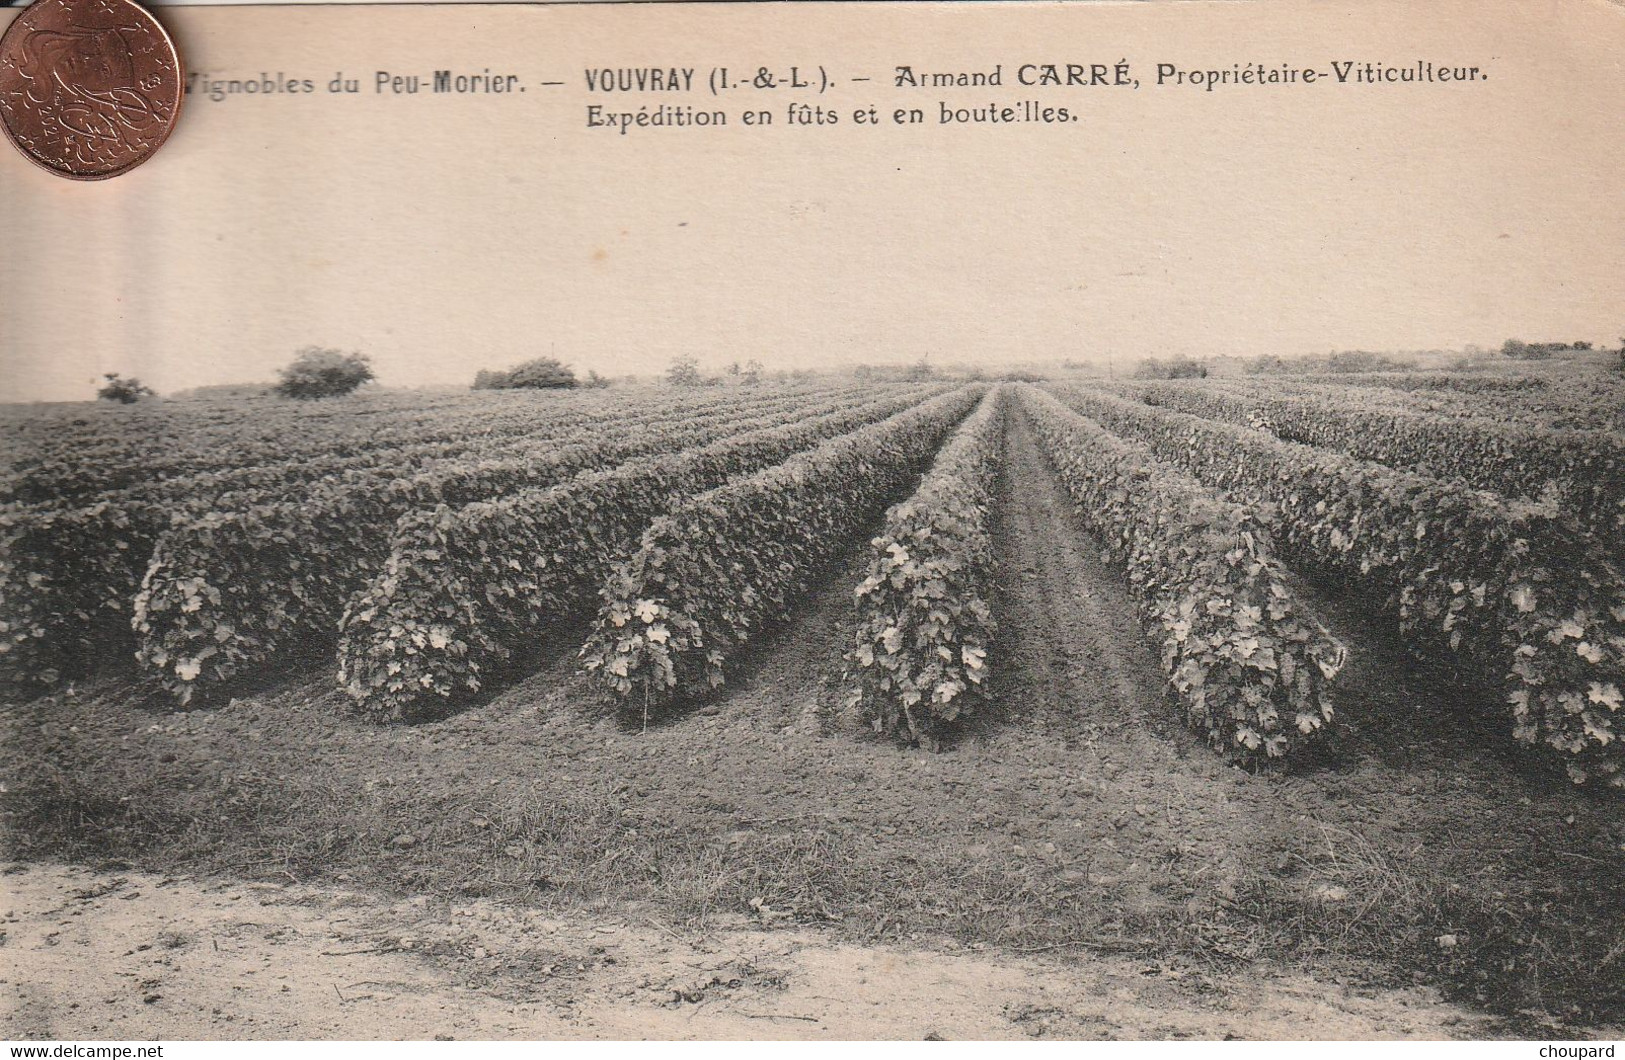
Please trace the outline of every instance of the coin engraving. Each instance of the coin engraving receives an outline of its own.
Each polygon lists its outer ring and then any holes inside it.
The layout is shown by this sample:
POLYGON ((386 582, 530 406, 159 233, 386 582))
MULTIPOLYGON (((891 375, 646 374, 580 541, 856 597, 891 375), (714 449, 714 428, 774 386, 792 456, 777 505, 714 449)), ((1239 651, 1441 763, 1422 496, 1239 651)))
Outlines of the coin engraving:
POLYGON ((179 56, 163 27, 133 0, 39 0, 17 17, 0 40, 0 121, 13 143, 28 157, 53 172, 78 179, 102 179, 126 172, 150 157, 168 137, 180 109, 184 82, 179 56))

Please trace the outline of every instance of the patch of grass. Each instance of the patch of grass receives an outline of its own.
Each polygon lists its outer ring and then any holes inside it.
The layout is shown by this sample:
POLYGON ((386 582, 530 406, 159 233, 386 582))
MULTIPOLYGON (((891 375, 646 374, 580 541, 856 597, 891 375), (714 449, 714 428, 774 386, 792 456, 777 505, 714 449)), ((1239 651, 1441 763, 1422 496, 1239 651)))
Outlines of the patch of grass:
POLYGON ((106 778, 89 777, 46 760, 40 762, 9 788, 6 796, 5 837, 11 850, 23 856, 59 856, 80 859, 128 857, 172 842, 189 830, 191 823, 159 799, 136 787, 106 782, 106 778))
MULTIPOLYGON (((538 908, 639 916, 692 931, 739 925, 819 925, 860 942, 939 939, 1061 957, 1106 952, 1200 967, 1216 975, 1268 958, 1387 985, 1435 982, 1449 997, 1505 1016, 1522 1033, 1625 1020, 1625 873, 1619 860, 1530 867, 1527 843, 1508 841, 1513 860, 1464 876, 1416 847, 1315 819, 1283 815, 1274 826, 1237 834, 1225 850, 1239 854, 1240 875, 1222 869, 1183 890, 1158 891, 1162 868, 1150 866, 1150 893, 1092 871, 1089 851, 1051 855, 1024 839, 1025 855, 975 829, 918 829, 903 817, 810 812, 743 828, 727 790, 681 809, 670 804, 692 774, 675 771, 636 802, 605 765, 589 759, 583 784, 572 756, 508 760, 495 779, 478 768, 485 731, 482 721, 400 737, 389 730, 348 731, 319 705, 299 714, 296 702, 285 711, 245 706, 221 735, 197 719, 170 716, 162 733, 151 716, 113 716, 43 704, 8 723, 29 736, 0 752, 8 785, 0 798, 0 839, 16 857, 125 862, 137 868, 299 882, 347 877, 345 885, 444 898, 489 895, 538 908)), ((870 779, 862 760, 827 762, 830 774, 860 790, 870 779)), ((1067 814, 1096 812, 1091 798, 1067 814)))
POLYGON ((421 805, 403 787, 359 792, 323 771, 192 789, 141 769, 70 770, 39 761, 8 794, 7 832, 21 854, 85 860, 114 857, 163 871, 229 872, 254 878, 308 880, 348 873, 357 881, 392 890, 506 896, 530 903, 611 912, 631 903, 677 925, 703 930, 719 919, 753 918, 763 925, 825 923, 866 942, 914 935, 1048 950, 1086 943, 1096 949, 1161 951, 1155 930, 1123 920, 1108 902, 1038 858, 968 857, 957 843, 901 849, 845 827, 744 831, 723 836, 643 820, 591 799, 563 799, 534 790, 493 798, 475 792, 451 804, 421 805))
POLYGON ((1437 985, 1448 998, 1503 1016, 1520 1034, 1545 1034, 1565 1026, 1616 1022, 1625 1016, 1625 923, 1619 904, 1625 881, 1617 869, 1602 866, 1584 886, 1544 887, 1532 883, 1517 891, 1448 878, 1422 854, 1402 859, 1383 851, 1356 833, 1318 822, 1313 839, 1282 859, 1276 872, 1255 874, 1242 882, 1231 905, 1250 949, 1307 963, 1322 959, 1360 959, 1390 970, 1393 984, 1410 978, 1437 985))

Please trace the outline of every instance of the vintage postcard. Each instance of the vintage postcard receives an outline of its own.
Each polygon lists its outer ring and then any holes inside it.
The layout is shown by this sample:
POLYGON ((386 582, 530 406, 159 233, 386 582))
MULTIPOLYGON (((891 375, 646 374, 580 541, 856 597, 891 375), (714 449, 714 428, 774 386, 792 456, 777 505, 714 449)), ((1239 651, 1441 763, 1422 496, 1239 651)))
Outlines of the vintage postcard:
POLYGON ((1605 1056, 1625 1023, 1625 10, 1612 2, 678 3, 221 6, 40 0, 0 15, 0 913, 0 1035, 34 1044, 390 1040, 1540 1039, 1563 1056, 1605 1056))

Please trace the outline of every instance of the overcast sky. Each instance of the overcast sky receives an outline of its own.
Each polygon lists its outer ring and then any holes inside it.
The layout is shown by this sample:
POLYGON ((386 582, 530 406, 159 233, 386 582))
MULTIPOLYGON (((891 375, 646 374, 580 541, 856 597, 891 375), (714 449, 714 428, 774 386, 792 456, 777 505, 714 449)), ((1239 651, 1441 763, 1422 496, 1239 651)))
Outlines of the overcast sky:
MULTIPOLYGON (((312 343, 368 352, 386 384, 467 383, 475 371, 550 352, 583 371, 651 373, 683 353, 714 367, 753 357, 772 367, 918 359, 994 361, 1498 345, 1502 339, 1614 341, 1625 326, 1625 8, 1580 0, 1517 5, 1240 5, 907 8, 671 7, 444 9, 166 9, 194 67, 214 76, 287 75, 314 79, 315 95, 193 100, 161 156, 125 177, 90 185, 52 179, 9 151, 0 163, 0 399, 87 398, 102 371, 135 374, 161 389, 271 378, 299 347, 312 343), (793 62, 875 79, 803 98, 841 111, 837 127, 635 131, 624 137, 585 128, 589 100, 582 69, 606 65, 758 66, 793 62), (1160 60, 1197 68, 1255 61, 1327 68, 1333 58, 1413 63, 1419 58, 1485 67, 1490 79, 1468 86, 1192 90, 1151 87, 1160 60), (534 87, 502 99, 374 96, 372 72, 513 69, 534 87), (1114 62, 1127 57, 1143 88, 1030 91, 1008 83, 1022 61, 1114 62), (1074 125, 938 126, 938 99, 969 107, 1036 99, 1083 113, 1074 125), (1005 70, 1006 88, 897 92, 889 78, 899 62, 924 70, 1005 70), (360 97, 329 97, 325 85, 340 69, 364 79, 360 97), (888 125, 896 105, 925 107, 931 122, 913 130, 888 125), (888 124, 860 129, 849 112, 873 100, 888 124)), ((628 100, 715 107, 708 93, 628 100)), ((752 95, 779 113, 790 96, 752 95)))

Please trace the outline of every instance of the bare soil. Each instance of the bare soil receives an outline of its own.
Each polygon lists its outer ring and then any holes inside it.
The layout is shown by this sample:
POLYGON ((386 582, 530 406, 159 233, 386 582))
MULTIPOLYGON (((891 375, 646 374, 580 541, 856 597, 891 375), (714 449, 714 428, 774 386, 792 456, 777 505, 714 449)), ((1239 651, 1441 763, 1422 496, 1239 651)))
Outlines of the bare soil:
POLYGON ((416 725, 374 726, 351 717, 327 670, 207 709, 176 714, 129 682, 106 680, 0 710, 2 839, 29 870, 0 878, 19 1004, 7 1025, 33 1029, 56 1006, 55 1033, 155 1026, 170 1036, 833 1036, 1298 1037, 1618 1035, 1625 1008, 1625 807, 1529 769, 1483 731, 1481 694, 1419 666, 1345 598, 1319 602, 1355 655, 1340 708, 1350 733, 1327 759, 1257 776, 1230 764, 1181 727, 1117 570, 1101 556, 1017 415, 996 510, 1000 579, 995 693, 941 754, 900 747, 869 733, 842 706, 841 667, 864 550, 851 549, 790 625, 761 643, 721 694, 643 723, 603 704, 575 672, 570 629, 539 645, 534 676, 451 717, 416 725), (689 1002, 669 995, 712 973, 721 978, 689 1002), (246 969, 279 987, 233 991, 246 969), (121 896, 69 900, 122 878, 121 896), (149 1005, 124 985, 161 980, 149 1005), (388 952, 326 956, 321 951, 384 945, 388 952), (166 929, 194 940, 159 952, 166 929))
POLYGON ((0 980, 0 1023, 7 1038, 92 1040, 347 1038, 368 1039, 733 1039, 1288 1038, 1473 1037, 1487 1022, 1420 989, 1361 992, 1277 969, 1261 970, 1241 984, 1219 984, 1155 964, 1112 958, 1075 962, 1009 957, 955 947, 859 946, 803 929, 767 931, 742 921, 688 936, 646 921, 576 915, 556 916, 487 899, 453 903, 421 897, 391 902, 368 892, 270 884, 236 884, 36 865, 7 876, 3 920, 9 969, 0 980))

